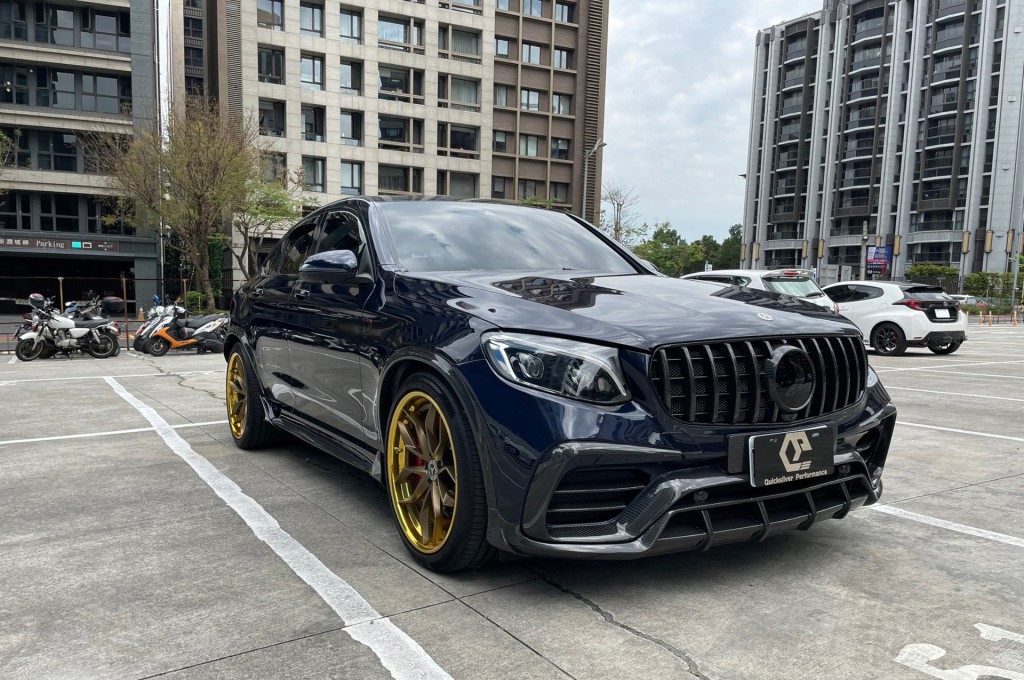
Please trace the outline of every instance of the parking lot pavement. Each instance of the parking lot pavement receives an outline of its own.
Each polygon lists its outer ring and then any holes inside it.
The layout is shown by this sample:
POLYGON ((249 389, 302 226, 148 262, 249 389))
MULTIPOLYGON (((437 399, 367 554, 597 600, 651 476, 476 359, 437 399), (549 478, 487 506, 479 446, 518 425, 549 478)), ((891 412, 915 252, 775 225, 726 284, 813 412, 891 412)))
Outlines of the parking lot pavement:
POLYGON ((257 452, 241 452, 232 445, 223 414, 223 358, 173 353, 159 359, 124 352, 117 358, 0 363, 0 678, 235 678, 239 677, 440 678, 801 678, 1024 678, 1024 389, 1024 328, 977 328, 954 356, 913 350, 901 357, 869 356, 901 412, 885 476, 884 506, 766 541, 628 563, 519 560, 464 574, 442 576, 422 570, 405 554, 378 484, 336 460, 298 443, 257 452))

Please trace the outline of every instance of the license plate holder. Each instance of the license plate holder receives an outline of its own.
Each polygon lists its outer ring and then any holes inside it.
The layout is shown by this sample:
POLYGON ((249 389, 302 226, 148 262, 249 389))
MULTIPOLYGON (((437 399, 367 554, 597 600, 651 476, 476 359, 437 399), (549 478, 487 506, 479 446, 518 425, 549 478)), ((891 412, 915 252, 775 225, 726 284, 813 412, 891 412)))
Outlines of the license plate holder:
POLYGON ((934 311, 936 318, 945 319, 951 319, 951 313, 949 309, 945 308, 936 308, 934 311))
POLYGON ((836 431, 834 425, 823 425, 809 429, 756 435, 751 436, 748 441, 750 484, 755 487, 761 487, 828 476, 834 471, 834 456, 836 445, 836 431))

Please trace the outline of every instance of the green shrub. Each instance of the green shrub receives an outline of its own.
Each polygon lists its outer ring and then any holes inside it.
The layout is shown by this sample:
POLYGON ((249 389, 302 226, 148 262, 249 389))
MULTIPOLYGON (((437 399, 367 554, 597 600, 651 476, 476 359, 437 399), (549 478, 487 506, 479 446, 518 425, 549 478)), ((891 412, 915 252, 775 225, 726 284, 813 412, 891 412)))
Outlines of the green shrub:
POLYGON ((185 299, 185 308, 191 312, 198 312, 206 309, 206 299, 204 293, 199 290, 191 290, 186 292, 185 299))

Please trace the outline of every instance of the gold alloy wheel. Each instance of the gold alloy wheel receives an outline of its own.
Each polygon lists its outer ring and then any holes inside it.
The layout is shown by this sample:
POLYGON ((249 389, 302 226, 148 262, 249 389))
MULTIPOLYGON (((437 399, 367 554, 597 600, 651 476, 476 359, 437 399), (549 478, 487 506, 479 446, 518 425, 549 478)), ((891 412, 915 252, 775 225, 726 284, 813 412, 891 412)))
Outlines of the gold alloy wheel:
POLYGON ((454 447, 448 424, 435 400, 424 392, 414 391, 405 395, 394 412, 389 427, 387 466, 389 492, 403 533, 418 552, 430 554, 440 550, 450 535, 456 511, 457 493, 457 471, 454 447))
POLYGON ((236 439, 240 439, 244 433, 247 408, 247 389, 244 365, 240 354, 236 352, 232 355, 228 365, 226 376, 226 395, 229 424, 232 434, 236 439))

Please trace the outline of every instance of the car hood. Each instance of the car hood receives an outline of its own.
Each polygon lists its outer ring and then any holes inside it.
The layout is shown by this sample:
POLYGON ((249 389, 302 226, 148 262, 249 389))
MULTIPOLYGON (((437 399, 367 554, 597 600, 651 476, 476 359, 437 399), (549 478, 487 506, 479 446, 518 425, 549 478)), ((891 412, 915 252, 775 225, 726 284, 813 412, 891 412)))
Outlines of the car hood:
POLYGON ((763 291, 649 275, 603 276, 568 276, 564 273, 464 273, 398 274, 394 291, 401 297, 439 305, 453 306, 504 330, 544 333, 648 350, 664 344, 751 337, 827 334, 859 334, 854 325, 822 307, 788 296, 763 291))

